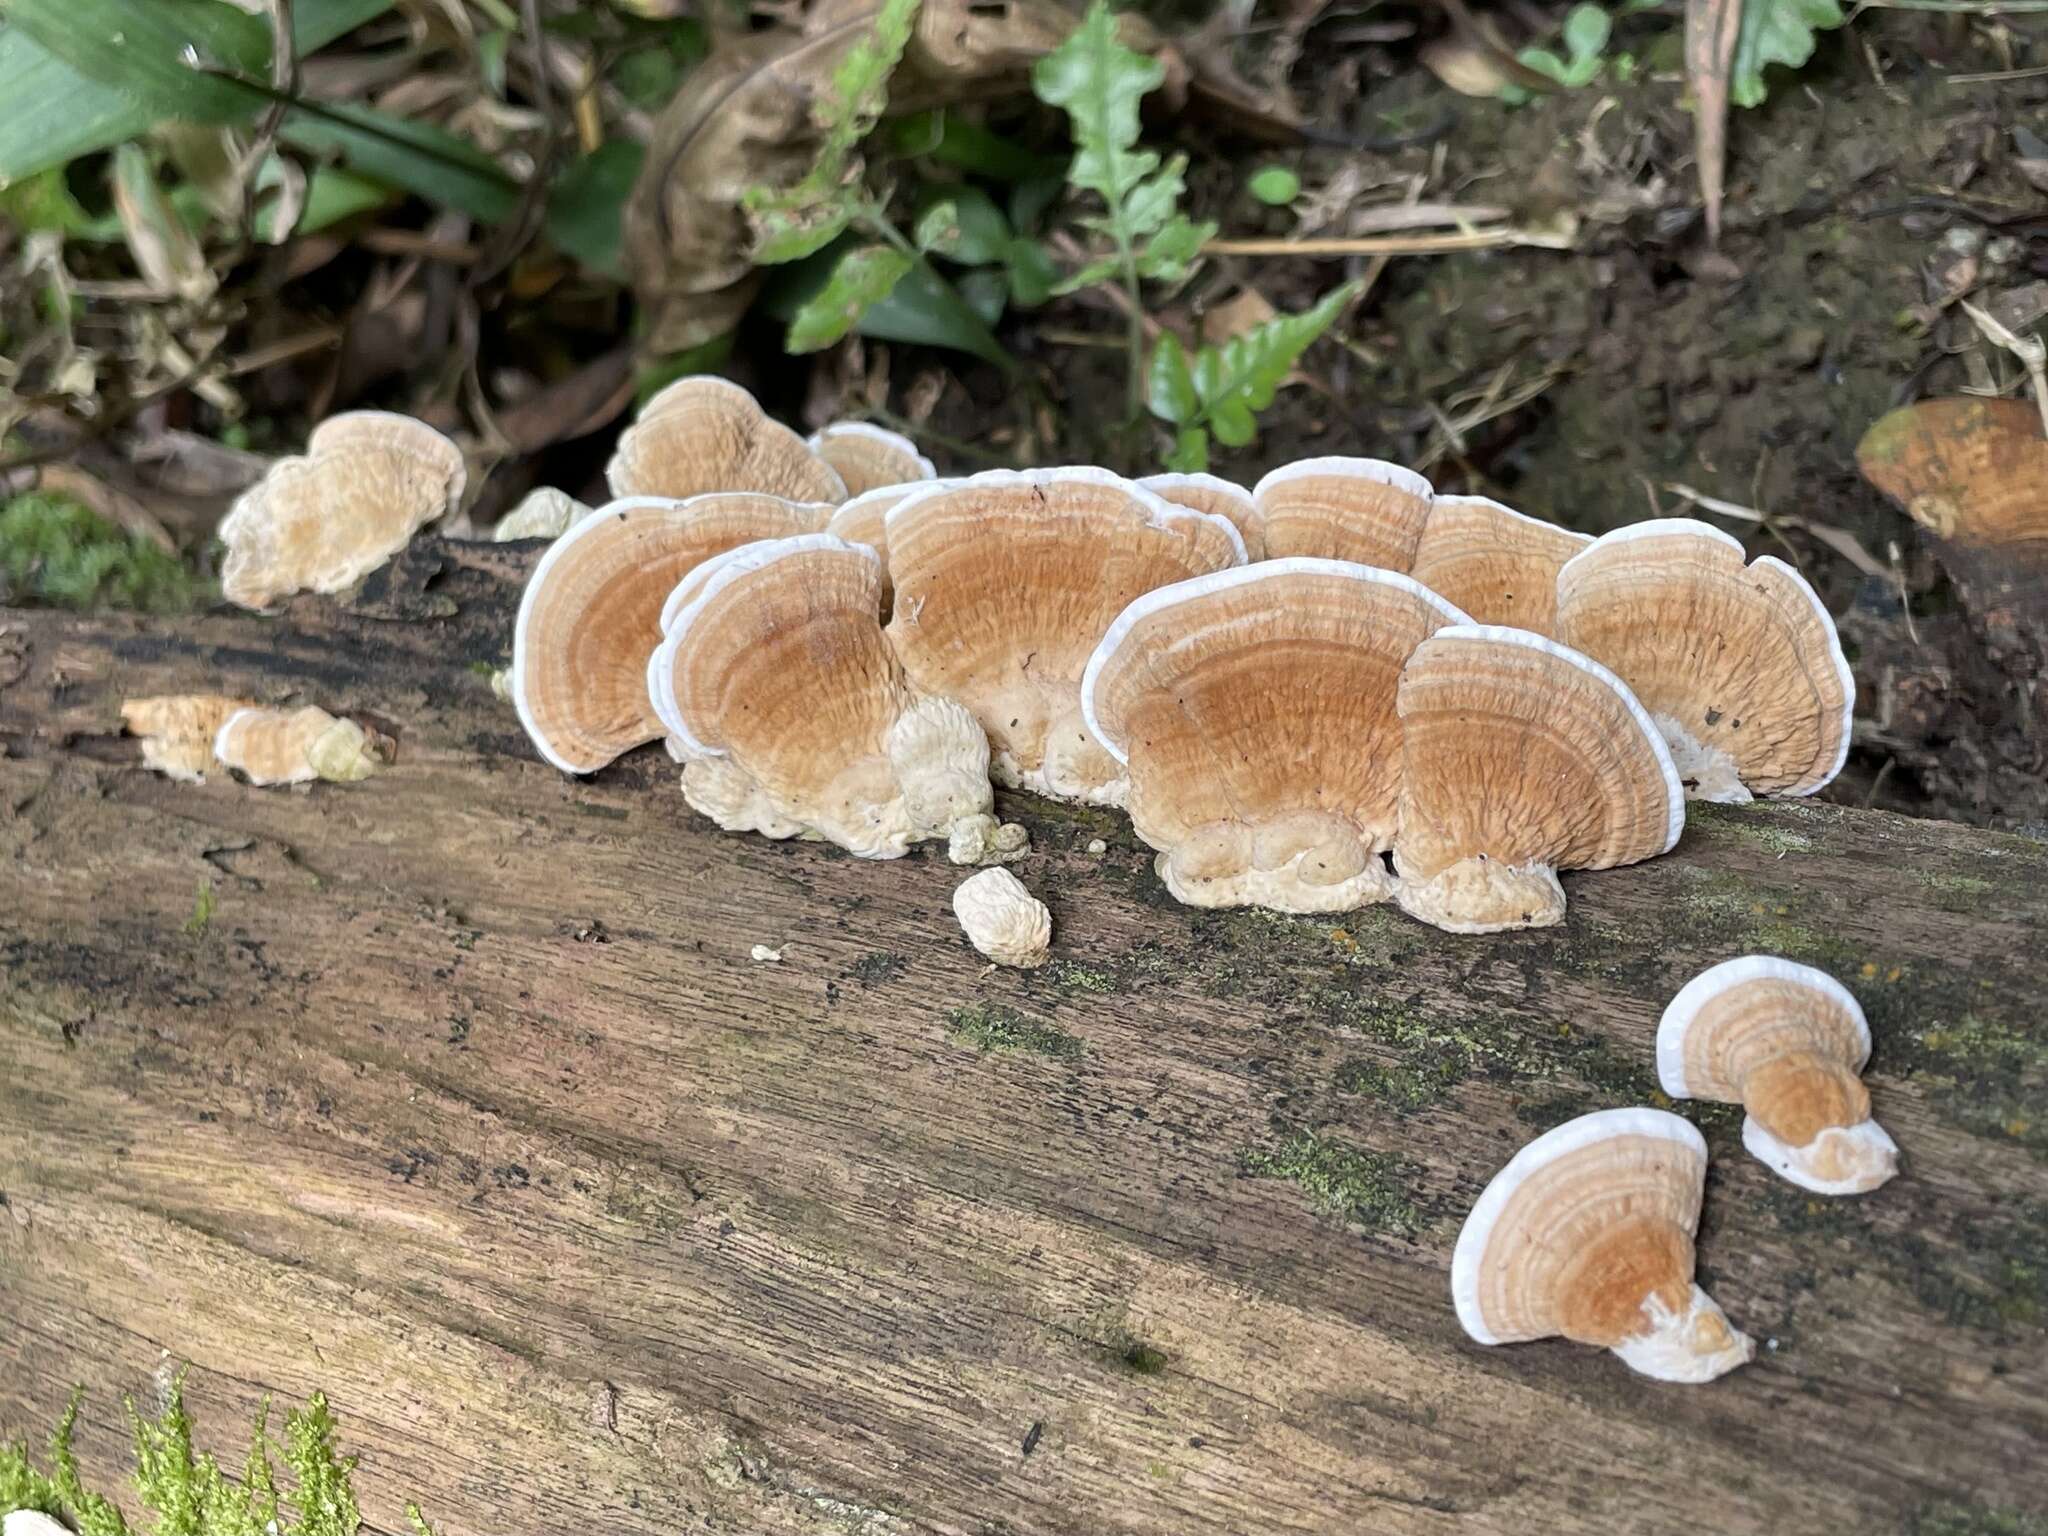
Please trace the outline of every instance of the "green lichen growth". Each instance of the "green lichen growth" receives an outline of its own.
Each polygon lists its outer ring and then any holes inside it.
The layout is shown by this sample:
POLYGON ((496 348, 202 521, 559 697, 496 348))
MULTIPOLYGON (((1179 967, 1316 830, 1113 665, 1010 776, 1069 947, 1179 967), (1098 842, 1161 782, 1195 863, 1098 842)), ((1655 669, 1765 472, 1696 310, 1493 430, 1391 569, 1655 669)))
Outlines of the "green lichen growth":
POLYGON ((847 974, 864 987, 873 987, 893 981, 907 969, 908 963, 904 958, 885 951, 870 951, 850 966, 847 974))
POLYGON ((1862 950, 1830 929, 1827 915, 1808 910, 1816 893, 1792 885, 1768 887, 1738 875, 1687 871, 1691 885, 1678 902, 1681 935, 1693 942, 1735 945, 1749 952, 1773 954, 1809 963, 1841 973, 1852 971, 1865 957, 1862 950))
MULTIPOLYGON (((194 1452, 191 1420, 183 1404, 183 1373, 170 1383, 161 1416, 147 1420, 125 1399, 135 1445, 135 1487, 152 1536, 355 1536, 363 1522, 351 1484, 356 1458, 335 1453, 333 1422, 324 1396, 316 1392, 304 1409, 288 1410, 282 1447, 268 1435, 268 1400, 259 1412, 238 1482, 229 1478, 212 1455, 194 1452), (273 1453, 279 1454, 292 1477, 292 1488, 280 1490, 273 1453)), ((49 1442, 47 1474, 36 1467, 25 1444, 0 1444, 0 1512, 29 1508, 64 1520, 83 1536, 143 1536, 143 1528, 131 1527, 112 1500, 83 1486, 72 1444, 83 1391, 74 1393, 49 1442)), ((416 1506, 407 1507, 416 1536, 433 1536, 416 1506)))
POLYGON ((1925 1506, 1916 1513, 1909 1528, 1909 1536, 2048 1536, 2048 1516, 2016 1509, 1977 1504, 1962 1505, 1950 1501, 1925 1506))
POLYGON ((1114 977, 1103 971, 1062 960, 1055 960, 1045 968, 1045 974, 1062 991, 1073 993, 1110 994, 1122 990, 1114 977))
POLYGON ((0 503, 0 602, 37 603, 74 608, 108 607, 162 613, 185 612, 205 599, 206 587, 176 558, 145 539, 126 533, 89 510, 69 500, 27 492, 0 503))
POLYGON ((1285 1179, 1303 1189, 1319 1212, 1373 1232, 1414 1236, 1427 1222, 1411 1191, 1422 1170, 1407 1159, 1353 1146, 1337 1138, 1300 1128, 1267 1147, 1247 1147, 1239 1153, 1239 1170, 1245 1177, 1285 1179))
POLYGON ((193 912, 184 925, 184 933, 193 937, 203 936, 216 913, 217 901, 215 890, 210 880, 202 876, 197 884, 193 912))
POLYGON ((1923 872, 1920 878, 1933 897, 1935 905, 1946 911, 1960 913, 1976 912, 1997 889, 1994 882, 1977 876, 1966 874, 1923 872))
POLYGON ((2036 1019, 2027 1023, 2005 1022, 1971 1010, 1956 1016, 1929 1020, 1886 1038, 1886 1069, 1912 1076, 1949 1120, 1970 1131, 2016 1143, 2039 1155, 2048 1155, 2048 1115, 2042 1111, 2048 1100, 2048 1025, 2036 1019))
POLYGON ((985 1054, 995 1052, 1027 1052, 1070 1062, 1079 1061, 1085 1050, 1082 1040, 1052 1025, 998 1005, 976 1004, 955 1009, 949 1014, 948 1035, 955 1043, 972 1047, 985 1054))
POLYGON ((1140 1340, 1133 1339, 1124 1344, 1118 1355, 1121 1364, 1135 1373, 1147 1376, 1156 1376, 1164 1373, 1169 1360, 1166 1353, 1140 1340))
POLYGON ((1811 836, 1777 824, 1776 808, 1758 800, 1742 806, 1728 806, 1699 802, 1690 803, 1687 808, 1687 831, 1718 844, 1756 847, 1777 857, 1814 851, 1815 841, 1811 836))

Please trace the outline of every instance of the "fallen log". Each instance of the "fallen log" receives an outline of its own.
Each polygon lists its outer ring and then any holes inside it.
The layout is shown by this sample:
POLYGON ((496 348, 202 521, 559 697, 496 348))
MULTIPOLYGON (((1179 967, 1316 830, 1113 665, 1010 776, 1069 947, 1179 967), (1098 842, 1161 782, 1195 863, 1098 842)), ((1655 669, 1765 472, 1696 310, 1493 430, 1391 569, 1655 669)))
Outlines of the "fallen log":
POLYGON ((715 832, 685 808, 658 748, 577 782, 539 764, 491 687, 531 547, 421 542, 350 601, 298 600, 279 619, 220 612, 172 621, 0 611, 0 1435, 37 1438, 82 1381, 81 1456, 111 1486, 127 1465, 119 1392, 150 1398, 164 1362, 189 1362, 188 1400, 224 1455, 262 1393, 331 1395, 376 1530, 417 1498, 442 1531, 1128 1533, 1969 1530, 2048 1505, 2048 994, 2034 949, 2048 925, 2048 848, 2022 839, 1819 804, 1695 809, 1676 853, 1625 871, 1565 877, 1572 911, 1561 929, 1483 939, 1447 937, 1383 908, 1328 921, 1175 907, 1122 817, 1006 796, 1036 850, 1019 872, 1055 912, 1054 961, 1040 972, 989 972, 949 915, 960 872, 929 851, 892 865, 715 832), (1741 1151, 1738 1110, 1686 1104, 1713 1146, 1700 1280, 1762 1345, 1755 1363, 1704 1389, 1658 1385, 1564 1341, 1488 1350, 1464 1340, 1446 1293, 1450 1250, 1470 1200, 1522 1141, 1584 1109, 1659 1100, 1650 1045, 1662 1005, 1698 969, 1755 949, 1826 966, 1863 1000, 1877 1040, 1868 1080, 1906 1171, 1874 1196, 1829 1202, 1782 1183, 1741 1151), (397 760, 366 783, 280 790, 152 776, 118 726, 122 698, 198 690, 376 718, 397 760))

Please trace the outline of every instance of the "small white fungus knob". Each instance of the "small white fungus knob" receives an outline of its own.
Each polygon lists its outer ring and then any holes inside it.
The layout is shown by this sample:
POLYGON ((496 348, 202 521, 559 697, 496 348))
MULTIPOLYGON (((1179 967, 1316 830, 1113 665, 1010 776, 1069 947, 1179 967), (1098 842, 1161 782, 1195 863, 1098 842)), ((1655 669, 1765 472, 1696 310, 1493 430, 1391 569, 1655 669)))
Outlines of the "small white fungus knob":
POLYGON ((953 901, 956 916, 975 949, 996 964, 1021 968, 1034 968, 1046 962, 1052 926, 1049 911, 1009 870, 994 866, 965 880, 956 890, 953 901))

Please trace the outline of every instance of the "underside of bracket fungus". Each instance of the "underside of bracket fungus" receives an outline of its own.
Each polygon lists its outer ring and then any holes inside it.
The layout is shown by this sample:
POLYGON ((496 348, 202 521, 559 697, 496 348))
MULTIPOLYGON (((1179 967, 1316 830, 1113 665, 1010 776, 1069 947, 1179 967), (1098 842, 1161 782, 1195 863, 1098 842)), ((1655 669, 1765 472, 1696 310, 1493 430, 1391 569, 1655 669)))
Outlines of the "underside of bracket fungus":
POLYGON ((957 920, 976 950, 997 965, 1028 969, 1043 965, 1048 957, 1051 927, 1049 910, 1007 869, 989 869, 968 878, 954 891, 953 904, 957 920))
POLYGON ((1558 1336, 1610 1349, 1634 1370, 1657 1379, 1694 1384, 1711 1380, 1750 1360, 1755 1349, 1695 1282, 1694 1240, 1703 1196, 1708 1151, 1698 1131, 1675 1115, 1645 1107, 1600 1111, 1569 1121, 1524 1146, 1493 1178, 1467 1218, 1454 1251, 1451 1286, 1459 1321, 1479 1344, 1504 1344, 1558 1336))
POLYGON ((216 695, 154 696, 123 701, 121 711, 124 726, 131 735, 141 739, 144 766, 178 781, 200 783, 215 763, 214 742, 223 725, 236 713, 256 707, 255 701, 216 695))
POLYGON ((1860 1075, 1870 1053, 1871 1037, 1861 1006, 1838 980, 1814 968, 1770 956, 1750 956, 1719 964, 1696 977, 1677 994, 1662 1017, 1656 1041, 1660 1084, 1670 1096, 1740 1103, 1745 1107, 1744 1144, 1753 1155, 1791 1182, 1818 1194, 1861 1194, 1879 1187, 1898 1171, 1898 1148, 1871 1116, 1869 1096, 1860 1075))
POLYGON ((1436 496, 1429 511, 1413 565, 1413 576, 1482 623, 1515 627, 1549 637, 1556 634, 1556 577, 1563 564, 1592 543, 1593 538, 1523 514, 1487 498, 1472 496, 1436 496))
POLYGON ((1830 614, 1805 580, 1787 564, 1767 555, 1745 566, 1741 542, 1708 524, 1662 518, 1607 533, 1565 564, 1557 578, 1559 639, 1602 662, 1626 682, 1663 731, 1690 798, 1726 802, 1815 794, 1841 771, 1849 747, 1855 685, 1830 614))
POLYGON ((759 492, 705 494, 685 501, 648 497, 619 500, 574 524, 547 549, 528 580, 515 626, 513 658, 507 685, 523 725, 544 759, 573 775, 595 772, 624 752, 664 734, 646 689, 648 660, 661 640, 663 604, 683 577, 705 561, 740 544, 816 531, 832 510, 826 504, 793 502, 759 492))
POLYGON ((1392 845, 1397 823, 1401 761, 1396 695, 1403 664, 1424 638, 1465 616, 1408 577, 1345 562, 1294 557, 1202 576, 1141 595, 1111 626, 1089 660, 1082 687, 1083 716, 1098 741, 1129 770, 1128 808, 1138 834, 1159 851, 1158 874, 1178 901, 1208 907, 1255 905, 1293 912, 1339 912, 1388 898, 1393 884, 1380 854, 1392 845))
POLYGON ((1301 556, 1346 560, 1408 574, 1412 569, 1435 492, 1424 477, 1402 467, 1373 459, 1326 457, 1305 460, 1273 470, 1252 491, 1267 559, 1301 556))
POLYGON ((1266 558, 1265 542, 1259 523, 1257 507, 1250 492, 1237 484, 1206 473, 1153 474, 1136 482, 1171 504, 1225 518, 1236 527, 1244 543, 1248 561, 1257 562, 1266 558))
POLYGON ((834 422, 810 436, 807 446, 839 475, 850 498, 878 488, 934 479, 937 473, 933 462, 922 454, 912 440, 902 434, 864 422, 834 422))
POLYGON ((840 475, 794 432, 765 415, 751 394, 736 384, 711 376, 690 376, 673 382, 647 402, 631 427, 622 433, 605 474, 614 496, 684 499, 711 492, 740 491, 761 492, 794 501, 839 503, 847 498, 840 475))
POLYGON ((365 411, 334 416, 313 430, 304 455, 280 460, 234 503, 217 530, 228 549, 222 567, 222 595, 242 607, 259 609, 299 591, 337 593, 382 564, 428 522, 458 508, 467 482, 463 456, 455 444, 424 423, 398 414, 365 411))
POLYGON ((1556 870, 1609 868, 1653 857, 1674 847, 1684 826, 1684 796, 1667 747, 1625 684, 1589 658, 1529 632, 1491 625, 1443 628, 1418 646, 1401 675, 1398 694, 1402 758, 1400 825, 1394 848, 1398 901, 1405 912, 1446 931, 1473 934, 1556 924, 1566 905, 1556 870))
POLYGON ((356 782, 373 775, 380 763, 365 728, 353 720, 335 717, 316 706, 293 710, 241 709, 223 722, 212 744, 213 757, 223 766, 240 772, 253 786, 274 786, 324 780, 332 782, 356 782))
POLYGON ((1157 587, 1244 563, 1243 542, 1228 520, 1171 505, 1131 482, 1099 469, 1067 468, 1024 472, 994 471, 917 492, 887 514, 887 540, 895 593, 889 634, 912 680, 925 691, 961 701, 987 729, 997 781, 1065 800, 1118 806, 1126 790, 1122 766, 1088 733, 1081 713, 1080 682, 1092 649, 1130 600, 1157 587))
POLYGON ((692 583, 693 593, 674 618, 652 671, 662 713, 677 733, 685 761, 682 786, 691 805, 727 829, 826 839, 862 857, 895 858, 916 842, 945 838, 955 845, 998 842, 985 736, 969 712, 949 699, 919 693, 904 675, 879 623, 880 561, 873 550, 822 533, 746 545, 722 556, 692 583))

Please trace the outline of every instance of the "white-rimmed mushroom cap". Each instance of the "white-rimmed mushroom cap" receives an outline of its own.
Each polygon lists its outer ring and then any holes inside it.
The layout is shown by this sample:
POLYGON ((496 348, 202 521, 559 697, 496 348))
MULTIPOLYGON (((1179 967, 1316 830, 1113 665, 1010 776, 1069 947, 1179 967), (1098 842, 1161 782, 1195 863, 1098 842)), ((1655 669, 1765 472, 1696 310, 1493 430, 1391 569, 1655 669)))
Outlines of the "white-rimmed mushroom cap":
POLYGON ((260 608, 299 591, 338 592, 381 565, 428 522, 460 507, 466 483, 465 463, 457 445, 421 421, 393 413, 361 410, 332 417, 313 430, 304 456, 282 459, 238 498, 218 527, 227 551, 221 574, 223 596, 243 607, 260 608))
POLYGON ((1146 593, 1127 606, 1092 653, 1082 681, 1082 709, 1090 732, 1130 773, 1129 809, 1138 834, 1159 851, 1158 873, 1178 900, 1200 906, 1262 905, 1290 911, 1341 911, 1386 898, 1392 890, 1380 853, 1391 845, 1397 825, 1401 757, 1396 695, 1403 665, 1421 640, 1466 616, 1408 577, 1353 563, 1296 557, 1211 573, 1146 593))
POLYGON ((815 531, 831 510, 824 503, 798 503, 762 493, 713 493, 683 501, 654 497, 622 498, 569 527, 542 555, 528 581, 517 618, 508 688, 523 725, 542 757, 566 773, 593 773, 627 750, 664 734, 645 687, 648 659, 660 640, 663 604, 684 576, 707 559, 745 542, 815 531))
POLYGON ((1163 473, 1140 479, 1137 483, 1172 504, 1226 518, 1237 528, 1246 549, 1248 562, 1259 562, 1267 557, 1256 504, 1250 491, 1235 483, 1207 473, 1163 473))
POLYGON ((1565 910, 1558 869, 1602 869, 1653 857, 1674 847, 1684 825, 1684 796, 1667 748, 1645 711, 1619 679, 1583 654, 1525 631, 1495 626, 1445 628, 1420 644, 1402 672, 1398 696, 1403 762, 1399 832, 1394 845, 1398 901, 1409 914, 1451 932, 1482 933, 1557 923, 1565 910))
POLYGON ((1871 1117, 1869 1097, 1860 1077, 1872 1042, 1862 1007, 1838 980, 1812 967, 1772 956, 1753 955, 1721 963, 1690 980, 1665 1010, 1656 1039, 1660 1085, 1673 1096, 1744 1104, 1744 1143, 1755 1156, 1796 1185, 1824 1195, 1861 1193, 1878 1188, 1898 1171, 1898 1147, 1871 1117))
POLYGON ((1563 564, 1594 541, 1591 537, 1527 515, 1485 497, 1437 495, 1431 503, 1411 574, 1482 623, 1509 626, 1554 638, 1556 627, 1556 577, 1563 564))
POLYGON ((840 475, 849 497, 858 497, 872 489, 937 478, 936 467, 908 436, 867 422, 843 421, 827 424, 807 440, 812 451, 840 475))
POLYGON ((905 677, 883 633, 878 616, 880 568, 875 550, 820 533, 750 544, 726 553, 708 567, 665 635, 649 680, 685 758, 684 791, 693 806, 729 828, 821 837, 864 857, 897 858, 918 840, 951 839, 962 825, 992 826, 987 741, 969 712, 947 699, 919 694, 905 677))
POLYGON ((711 492, 749 491, 766 493, 794 501, 839 503, 847 498, 843 480, 795 432, 766 416, 750 393, 730 381, 707 375, 678 379, 653 397, 621 436, 605 474, 615 496, 684 499, 711 492))
POLYGON ((1267 558, 1299 556, 1340 559, 1405 573, 1411 572, 1434 494, 1429 481, 1413 471, 1378 459, 1320 456, 1273 469, 1252 490, 1267 558))
POLYGON ((1079 684, 1090 653, 1116 616, 1133 598, 1160 585, 1244 563, 1243 540, 1227 520, 1172 505, 1129 481, 1094 467, 993 472, 916 491, 887 514, 886 540, 895 593, 889 634, 911 678, 923 690, 960 700, 988 731, 998 781, 1065 799, 1120 804, 1124 786, 1121 768, 1087 733, 1080 713, 1079 684))
POLYGON ((889 569, 886 523, 887 513, 912 494, 936 485, 955 484, 953 480, 929 479, 881 486, 856 495, 836 509, 827 521, 826 530, 838 537, 875 548, 881 556, 883 567, 882 613, 885 623, 893 610, 893 583, 889 569))
POLYGON ((957 920, 976 950, 997 965, 1029 969, 1044 964, 1048 956, 1051 928, 1050 911, 1007 869, 991 868, 968 878, 954 891, 953 906, 957 920))
POLYGON ((1488 1346, 1559 1336, 1611 1349, 1633 1369, 1662 1380, 1697 1383, 1712 1379, 1752 1358, 1754 1347, 1694 1282, 1694 1247, 1707 1167, 1707 1146, 1697 1130, 1677 1116, 1644 1107, 1599 1111, 1559 1125, 1522 1148, 1491 1180, 1464 1223, 1453 1255, 1452 1293, 1460 1323, 1471 1338, 1488 1346))
POLYGON ((1840 773, 1849 749, 1855 685, 1832 618, 1804 577, 1769 555, 1745 565, 1741 542, 1708 524, 1686 519, 1659 519, 1606 533, 1561 568, 1557 580, 1559 637, 1610 667, 1630 685, 1665 734, 1691 798, 1721 801, 1814 794, 1840 773))

